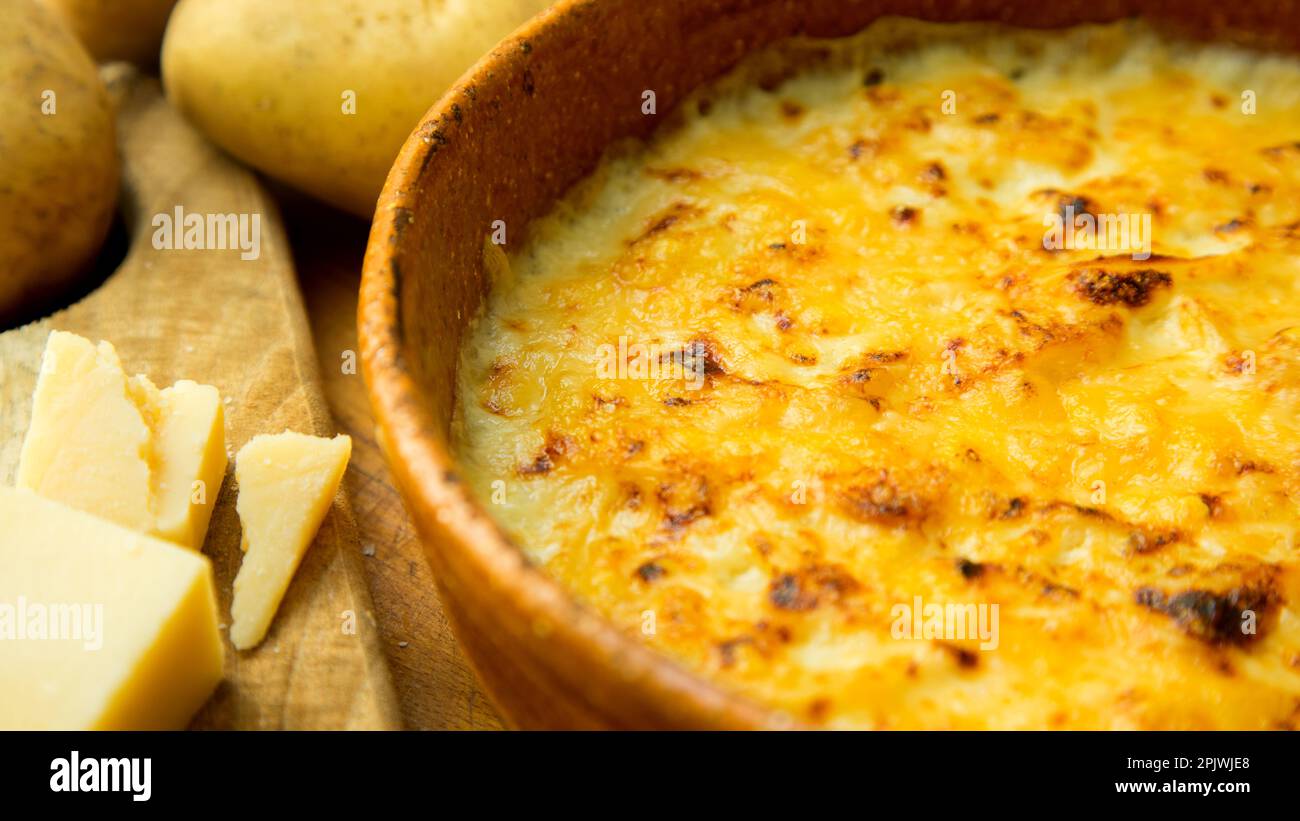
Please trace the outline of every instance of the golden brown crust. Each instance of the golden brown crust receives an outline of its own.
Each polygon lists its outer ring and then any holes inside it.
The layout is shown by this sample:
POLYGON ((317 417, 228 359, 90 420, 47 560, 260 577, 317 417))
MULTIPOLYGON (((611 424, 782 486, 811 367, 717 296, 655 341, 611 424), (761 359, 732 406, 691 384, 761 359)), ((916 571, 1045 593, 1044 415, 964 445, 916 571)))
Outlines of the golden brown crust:
POLYGON ((1300 381, 1259 359, 1272 336, 1299 322, 1300 275, 1285 228, 1299 217, 1300 178, 1266 151, 1224 157, 1223 145, 1271 145, 1300 128, 1286 108, 1252 115, 1216 103, 1238 81, 1277 101, 1300 84, 1300 63, 1162 41, 1139 25, 1078 29, 1047 35, 983 26, 937 27, 887 19, 846 43, 792 42, 688 100, 681 118, 645 146, 616 153, 510 256, 510 286, 494 292, 465 349, 457 446, 469 484, 528 555, 627 632, 752 697, 829 727, 1265 727, 1290 725, 1300 682, 1286 660, 1300 651, 1288 592, 1297 580, 1300 381), (936 605, 975 614, 935 635, 897 636, 898 612, 936 605), (1079 218, 1098 225, 1095 239, 1054 244, 1046 224, 1079 218), (1223 157, 1218 173, 1200 173, 1206 156, 1223 157), (792 54, 799 70, 773 70, 792 54), (871 162, 853 149, 871 140, 871 162), (946 110, 945 89, 962 89, 946 110))

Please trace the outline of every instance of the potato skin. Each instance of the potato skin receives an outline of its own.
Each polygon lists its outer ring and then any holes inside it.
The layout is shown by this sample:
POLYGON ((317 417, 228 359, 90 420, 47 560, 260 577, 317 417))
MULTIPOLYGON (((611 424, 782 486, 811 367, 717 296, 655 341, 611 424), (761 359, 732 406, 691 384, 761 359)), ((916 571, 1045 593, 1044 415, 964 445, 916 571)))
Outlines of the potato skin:
POLYGON ((125 60, 143 66, 153 65, 157 61, 167 19, 177 0, 44 0, 45 3, 63 14, 74 32, 97 61, 125 60))
POLYGON ((118 165, 113 112, 108 94, 89 55, 57 14, 35 0, 0 0, 6 25, 0 27, 0 98, 6 101, 6 114, 0 118, 0 318, 9 318, 25 306, 51 296, 89 266, 101 246, 112 219, 118 195, 118 165), (52 91, 53 114, 42 112, 52 91))
POLYGON ((522 22, 549 4, 549 0, 262 0, 181 0, 173 13, 163 45, 162 72, 168 98, 217 144, 259 170, 353 213, 369 218, 393 160, 419 119, 464 70, 522 22), (355 114, 344 113, 345 93, 355 93, 355 114))

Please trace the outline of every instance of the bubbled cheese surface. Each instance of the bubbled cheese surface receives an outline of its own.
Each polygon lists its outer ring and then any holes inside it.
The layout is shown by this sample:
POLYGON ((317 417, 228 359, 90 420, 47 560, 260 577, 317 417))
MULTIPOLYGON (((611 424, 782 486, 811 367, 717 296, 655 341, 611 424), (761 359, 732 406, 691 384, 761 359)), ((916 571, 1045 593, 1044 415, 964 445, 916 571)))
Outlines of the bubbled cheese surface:
POLYGON ((633 636, 725 687, 814 725, 886 728, 1298 728, 1300 714, 1300 60, 1164 39, 1136 22, 1049 32, 885 20, 847 41, 796 41, 756 57, 692 98, 651 141, 618 149, 494 267, 495 287, 464 348, 454 445, 477 496, 510 536, 557 581, 633 636), (1149 218, 1150 258, 1131 241, 1044 247, 1052 214, 1149 218), (997 609, 996 639, 900 630, 900 616, 934 605, 997 609))

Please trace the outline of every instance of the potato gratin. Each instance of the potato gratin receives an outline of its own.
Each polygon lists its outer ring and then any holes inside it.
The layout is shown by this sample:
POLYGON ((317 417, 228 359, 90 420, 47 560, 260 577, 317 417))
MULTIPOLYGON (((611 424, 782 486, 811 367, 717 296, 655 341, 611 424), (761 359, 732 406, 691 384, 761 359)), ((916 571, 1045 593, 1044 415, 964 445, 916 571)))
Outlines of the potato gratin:
POLYGON ((495 287, 465 346, 454 440, 472 487, 506 532, 551 576, 622 628, 719 684, 812 725, 881 728, 1300 728, 1300 60, 1168 39, 1135 22, 1048 32, 886 20, 845 41, 794 41, 755 56, 721 81, 695 93, 651 141, 616 150, 508 257, 489 244, 495 287))

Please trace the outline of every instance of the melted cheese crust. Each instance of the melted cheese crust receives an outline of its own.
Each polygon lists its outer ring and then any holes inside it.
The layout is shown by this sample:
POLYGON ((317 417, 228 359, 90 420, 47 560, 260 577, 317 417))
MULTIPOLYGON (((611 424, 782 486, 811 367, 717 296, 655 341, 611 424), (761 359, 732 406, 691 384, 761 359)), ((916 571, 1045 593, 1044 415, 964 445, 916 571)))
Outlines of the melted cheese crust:
POLYGON ((886 19, 846 41, 794 41, 754 57, 728 77, 696 93, 651 141, 619 149, 529 233, 527 246, 508 257, 489 247, 495 287, 464 348, 454 445, 483 504, 529 555, 582 600, 626 630, 720 684, 814 725, 884 728, 1298 728, 1300 720, 1300 63, 1293 58, 1168 40, 1133 22, 1049 32, 886 19), (1150 215, 1152 257, 1135 261, 1128 246, 1044 248, 1047 219, 1068 207, 1094 215, 1150 215), (964 618, 935 619, 934 604, 964 618))

